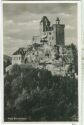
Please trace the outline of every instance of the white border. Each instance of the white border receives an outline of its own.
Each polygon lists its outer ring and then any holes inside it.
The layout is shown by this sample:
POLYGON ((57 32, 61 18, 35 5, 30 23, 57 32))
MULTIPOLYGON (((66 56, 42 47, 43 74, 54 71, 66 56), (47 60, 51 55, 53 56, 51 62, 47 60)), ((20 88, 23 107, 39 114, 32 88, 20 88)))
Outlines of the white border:
POLYGON ((3 90, 4 86, 3 81, 3 13, 1 0, 0 1, 0 115, 1 113, 0 118, 0 125, 2 123, 3 117, 3 106, 4 108, 3 103, 3 90))
POLYGON ((22 1, 14 1, 10 0, 12 1, 2 1, 2 3, 7 3, 5 4, 12 3, 10 4, 15 3, 25 3, 23 4, 28 3, 37 3, 35 4, 42 3, 80 3, 80 1, 46 1, 48 0, 42 1, 32 1, 34 0, 30 1, 24 1, 26 0, 22 1))
POLYGON ((79 108, 78 106, 79 110, 78 108, 79 114, 79 124, 81 125, 81 3, 79 3, 78 6, 78 102, 79 108))
MULTIPOLYGON (((78 31, 78 74, 79 72, 78 81, 78 88, 79 94, 78 98, 79 96, 78 102, 79 106, 78 110, 79 108, 79 122, 71 122, 73 121, 69 122, 4 122, 3 112, 4 104, 3 106, 4 102, 4 99, 3 101, 4 93, 3 95, 4 91, 3 72, 3 41, 2 43, 3 39, 3 30, 0 30, 0 33, 2 36, 0 39, 1 40, 0 43, 1 41, 0 48, 1 46, 0 51, 0 55, 1 53, 0 58, 0 64, 1 68, 0 72, 1 76, 0 79, 1 83, 2 83, 0 87, 1 89, 1 94, 0 98, 2 103, 1 106, 2 107, 0 112, 1 112, 0 114, 2 114, 1 117, 1 124, 9 124, 13 125, 11 124, 16 124, 16 125, 20 123, 20 124, 24 125, 25 124, 46 124, 50 123, 48 124, 64 125, 71 125, 71 124, 75 125, 79 125, 79 124, 81 125, 81 121, 80 123, 81 119, 80 120, 81 112, 81 42, 80 44, 81 38, 81 17, 80 13, 81 15, 81 11, 80 7, 81 9, 80 1, 2 1, 2 3, 1 5, 0 3, 0 7, 3 8, 3 7, 2 4, 14 4, 15 2, 15 4, 19 4, 23 3, 21 4, 25 3, 23 4, 29 3, 36 4, 41 3, 45 3, 43 4, 48 3, 77 3, 78 7, 77 6, 78 12, 78 20, 77 18, 78 22, 78 29, 77 27, 78 31)), ((1 27, 2 25, 1 29, 3 29, 3 18, 1 18, 1 27)), ((1 11, 0 16, 3 17, 1 16, 3 15, 1 11)))

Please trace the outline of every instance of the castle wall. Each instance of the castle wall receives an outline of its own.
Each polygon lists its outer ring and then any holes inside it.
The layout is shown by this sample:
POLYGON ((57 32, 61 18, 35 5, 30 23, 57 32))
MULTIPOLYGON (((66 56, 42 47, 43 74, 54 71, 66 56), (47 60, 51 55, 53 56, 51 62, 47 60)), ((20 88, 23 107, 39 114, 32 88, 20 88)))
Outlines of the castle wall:
POLYGON ((54 32, 52 29, 51 33, 51 35, 49 31, 48 37, 49 45, 53 46, 56 45, 56 39, 55 30, 54 32))
POLYGON ((40 43, 40 38, 41 40, 40 36, 33 36, 32 42, 34 43, 32 44, 36 43, 40 43))
POLYGON ((12 58, 12 65, 17 64, 22 64, 22 60, 23 62, 22 57, 21 55, 13 55, 12 58))

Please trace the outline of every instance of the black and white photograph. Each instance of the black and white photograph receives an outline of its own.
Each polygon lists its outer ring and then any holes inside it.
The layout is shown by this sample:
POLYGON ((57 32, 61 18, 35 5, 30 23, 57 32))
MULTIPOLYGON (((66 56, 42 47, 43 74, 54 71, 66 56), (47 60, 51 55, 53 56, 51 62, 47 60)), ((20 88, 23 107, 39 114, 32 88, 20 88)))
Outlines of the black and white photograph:
POLYGON ((15 3, 11 4, 7 3, 6 5, 4 2, 3 7, 3 50, 4 80, 4 122, 37 122, 42 121, 51 122, 49 121, 56 122, 69 122, 73 121, 77 122, 79 120, 78 109, 79 111, 78 100, 78 7, 77 3, 21 3, 15 3))

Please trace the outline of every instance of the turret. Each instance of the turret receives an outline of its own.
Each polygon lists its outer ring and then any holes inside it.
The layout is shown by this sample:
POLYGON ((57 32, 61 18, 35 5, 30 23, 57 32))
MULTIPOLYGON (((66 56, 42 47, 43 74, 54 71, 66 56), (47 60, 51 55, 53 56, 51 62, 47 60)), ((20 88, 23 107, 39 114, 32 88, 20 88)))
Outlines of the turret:
POLYGON ((60 24, 60 20, 57 16, 56 23, 56 24, 60 24))

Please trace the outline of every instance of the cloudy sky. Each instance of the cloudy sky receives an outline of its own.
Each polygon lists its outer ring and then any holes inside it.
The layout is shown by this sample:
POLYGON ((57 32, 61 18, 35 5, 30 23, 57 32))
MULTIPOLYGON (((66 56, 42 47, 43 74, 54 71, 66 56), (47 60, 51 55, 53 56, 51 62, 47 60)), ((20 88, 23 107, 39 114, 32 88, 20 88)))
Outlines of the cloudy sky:
POLYGON ((25 47, 30 44, 31 44, 32 36, 34 35, 38 35, 39 33, 39 23, 42 17, 43 16, 47 16, 48 18, 51 22, 51 24, 54 24, 57 17, 59 17, 61 21, 61 23, 64 23, 65 25, 65 42, 66 44, 70 44, 72 41, 75 45, 77 42, 77 4, 75 3, 56 3, 52 4, 50 3, 46 3, 38 4, 40 3, 32 4, 18 4, 14 3, 16 4, 4 4, 3 7, 3 21, 4 39, 4 54, 10 55, 16 50, 20 47, 25 47))

